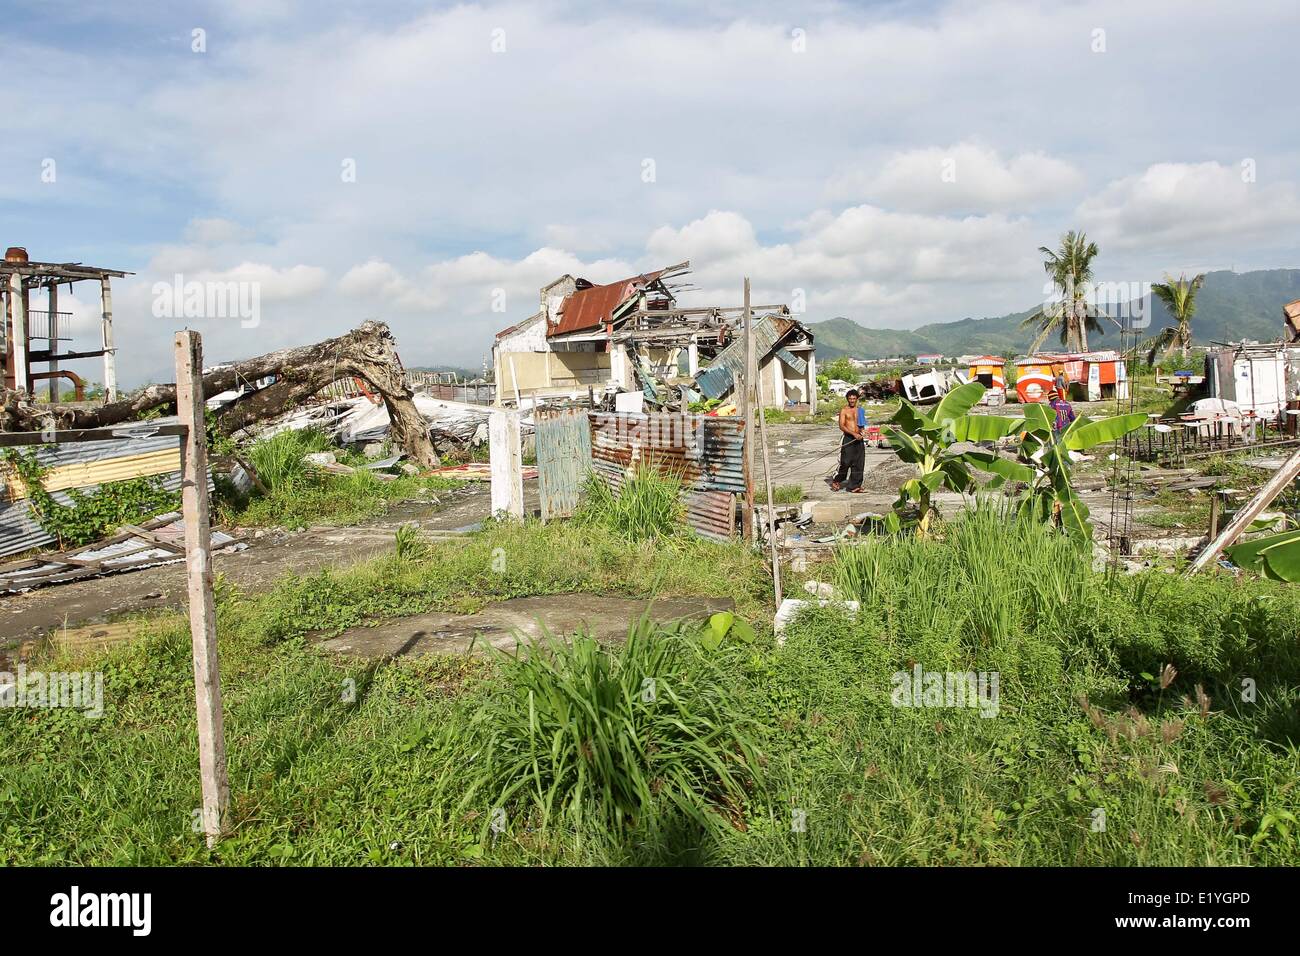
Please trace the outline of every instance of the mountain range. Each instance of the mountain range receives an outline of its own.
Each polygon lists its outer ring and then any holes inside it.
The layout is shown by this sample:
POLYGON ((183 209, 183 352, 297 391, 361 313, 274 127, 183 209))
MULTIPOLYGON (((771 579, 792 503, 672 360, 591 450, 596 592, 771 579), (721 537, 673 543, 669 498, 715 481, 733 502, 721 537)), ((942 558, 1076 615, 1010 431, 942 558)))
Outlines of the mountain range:
MULTIPOLYGON (((815 337, 818 362, 827 362, 843 355, 862 359, 937 353, 950 356, 974 353, 1023 354, 1036 336, 1034 329, 1020 329, 1021 322, 1038 311, 1039 306, 997 317, 931 323, 912 330, 869 328, 843 316, 806 325, 815 337)), ((1197 311, 1192 321, 1193 340, 1198 344, 1249 339, 1274 342, 1283 336, 1282 305, 1300 298, 1300 269, 1275 269, 1239 273, 1223 271, 1208 272, 1197 297, 1197 311)), ((1143 337, 1152 336, 1170 322, 1166 308, 1153 297, 1151 322, 1143 337)), ((1090 348, 1119 348, 1119 331, 1105 322, 1107 330, 1103 335, 1089 334, 1090 348)), ((1042 346, 1048 350, 1060 347, 1055 335, 1042 346)))

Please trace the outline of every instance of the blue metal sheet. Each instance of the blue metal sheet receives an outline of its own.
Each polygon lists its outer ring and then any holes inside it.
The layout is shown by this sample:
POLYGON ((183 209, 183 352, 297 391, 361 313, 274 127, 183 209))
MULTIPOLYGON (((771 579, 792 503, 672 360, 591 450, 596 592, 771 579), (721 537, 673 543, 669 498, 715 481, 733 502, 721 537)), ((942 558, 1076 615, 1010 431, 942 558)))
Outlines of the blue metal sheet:
POLYGON ((535 433, 541 517, 544 521, 550 518, 570 516, 576 510, 580 489, 591 464, 591 430, 586 409, 539 409, 535 416, 535 433))

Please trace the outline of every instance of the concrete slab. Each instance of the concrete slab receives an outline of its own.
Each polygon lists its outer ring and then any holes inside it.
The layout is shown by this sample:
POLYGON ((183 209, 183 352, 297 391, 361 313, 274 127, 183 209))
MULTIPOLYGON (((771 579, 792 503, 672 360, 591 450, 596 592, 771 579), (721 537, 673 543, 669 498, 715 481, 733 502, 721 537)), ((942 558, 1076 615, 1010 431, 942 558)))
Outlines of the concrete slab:
POLYGON ((486 653, 486 644, 511 653, 521 644, 541 639, 545 631, 564 638, 582 629, 600 641, 625 640, 629 627, 648 610, 655 621, 703 620, 716 611, 735 609, 732 598, 668 599, 648 600, 585 594, 567 594, 514 599, 489 605, 471 616, 432 612, 391 621, 375 627, 352 628, 337 637, 321 641, 317 646, 329 652, 367 658, 383 658, 406 655, 486 653))

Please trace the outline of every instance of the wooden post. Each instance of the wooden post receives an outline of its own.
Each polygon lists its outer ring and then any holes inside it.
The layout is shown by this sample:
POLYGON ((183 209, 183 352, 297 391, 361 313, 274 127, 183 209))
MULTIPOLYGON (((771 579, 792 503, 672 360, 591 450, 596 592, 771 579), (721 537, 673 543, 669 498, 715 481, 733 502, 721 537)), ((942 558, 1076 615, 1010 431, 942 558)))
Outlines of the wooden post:
POLYGON ((489 419, 489 437, 491 480, 491 514, 494 516, 501 512, 521 520, 524 516, 519 412, 504 409, 491 412, 489 419))
POLYGON ((745 350, 745 371, 740 384, 741 409, 744 422, 744 448, 743 471, 745 487, 745 513, 743 517, 743 534, 746 541, 754 541, 754 522, 755 496, 753 478, 754 438, 753 403, 752 398, 755 375, 754 350, 751 325, 751 310, 750 279, 746 276, 744 283, 743 331, 745 350))
MULTIPOLYGON (((101 280, 102 324, 102 337, 105 403, 117 401, 118 395, 115 367, 115 352, 113 330, 112 296, 109 277, 103 276, 101 280)), ((202 369, 200 364, 197 370, 201 377, 202 369)), ((198 421, 203 422, 202 414, 198 421)))
POLYGON ((1221 532, 1209 542, 1189 567, 1187 574, 1194 574, 1214 562, 1223 549, 1233 543, 1265 508, 1300 474, 1300 452, 1295 452, 1276 472, 1249 503, 1239 510, 1221 532))
POLYGON ((760 431, 761 436, 767 504, 767 521, 776 606, 780 607, 782 600, 782 593, 780 563, 777 544, 775 537, 774 497, 765 419, 763 412, 764 402, 761 375, 758 382, 758 396, 760 431))
POLYGON ((48 287, 47 293, 48 299, 48 322, 50 359, 48 365, 48 370, 51 374, 48 380, 48 399, 50 403, 57 403, 59 399, 59 389, 57 372, 58 368, 57 354, 58 350, 58 282, 53 282, 48 287))
POLYGON ((1218 534, 1222 500, 1221 495, 1217 492, 1211 493, 1209 525, 1207 540, 1212 541, 1218 534))
POLYGON ((26 316, 26 297, 23 287, 22 276, 14 273, 10 278, 10 290, 9 299, 13 340, 13 355, 14 363, 13 374, 16 390, 20 392, 29 390, 28 330, 26 316))
POLYGON ((229 793, 225 750, 211 562, 207 451, 204 413, 205 403, 202 381, 202 350, 200 334, 188 329, 175 334, 175 346, 177 385, 176 394, 179 420, 187 429, 182 457, 182 499, 188 583, 188 601, 191 630, 202 796, 202 821, 209 848, 219 840, 226 821, 229 793))
POLYGON ((818 395, 816 376, 816 367, 815 348, 809 350, 807 361, 808 365, 806 383, 810 415, 815 415, 817 411, 818 395))

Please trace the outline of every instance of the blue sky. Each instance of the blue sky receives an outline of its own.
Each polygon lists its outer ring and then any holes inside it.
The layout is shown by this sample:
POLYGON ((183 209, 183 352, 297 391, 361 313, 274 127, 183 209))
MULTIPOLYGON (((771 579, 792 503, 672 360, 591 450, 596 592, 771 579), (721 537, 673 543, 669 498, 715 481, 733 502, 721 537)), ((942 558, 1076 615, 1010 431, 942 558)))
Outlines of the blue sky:
MULTIPOLYGON (((9 116, 0 144, 0 243, 25 245, 34 259, 82 261, 138 273, 115 289, 120 373, 127 384, 168 377, 172 320, 153 316, 154 283, 187 279, 257 283, 262 316, 254 329, 224 317, 194 319, 213 361, 337 335, 366 317, 389 321, 408 364, 480 364, 494 332, 535 311, 539 286, 567 271, 602 282, 689 257, 699 300, 737 302, 747 273, 762 301, 806 300, 809 321, 843 314, 869 325, 899 327, 1025 309, 1044 296, 1037 248, 1078 227, 1100 243, 1099 279, 1132 282, 1158 280, 1165 271, 1299 266, 1300 160, 1292 66, 1300 18, 1294 3, 1185 4, 1175 2, 783 4, 383 4, 239 0, 202 4, 109 1, 96 4, 0 4, 11 90, 33 105, 9 116)), ((92 332, 89 289, 73 300, 79 334, 92 332)))

